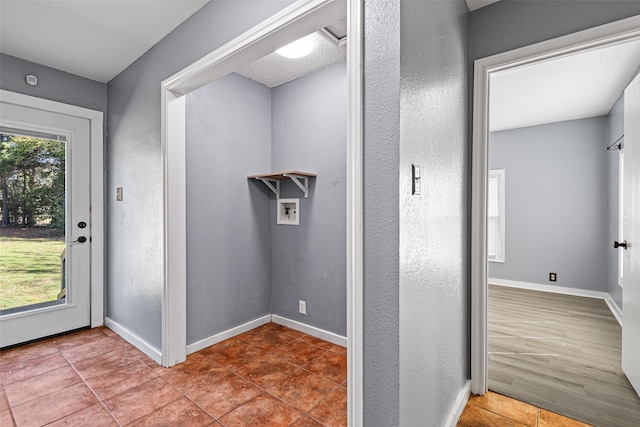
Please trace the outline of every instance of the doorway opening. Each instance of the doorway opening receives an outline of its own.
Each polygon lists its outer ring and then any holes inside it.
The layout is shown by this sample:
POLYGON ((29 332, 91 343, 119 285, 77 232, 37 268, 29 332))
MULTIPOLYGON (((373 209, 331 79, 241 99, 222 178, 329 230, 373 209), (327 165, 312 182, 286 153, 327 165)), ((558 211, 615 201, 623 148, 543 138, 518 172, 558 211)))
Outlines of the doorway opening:
POLYGON ((347 237, 347 337, 348 359, 348 419, 350 425, 361 425, 362 349, 362 163, 361 131, 362 127, 361 59, 362 55, 362 2, 343 2, 336 0, 315 0, 297 2, 200 60, 162 82, 162 135, 164 162, 165 276, 163 295, 162 362, 166 367, 184 361, 187 353, 186 344, 186 224, 185 115, 187 94, 301 37, 340 20, 347 14, 347 89, 348 93, 347 142, 347 237))
MULTIPOLYGON (((487 243, 488 206, 487 206, 489 166, 489 136, 491 131, 490 104, 490 88, 494 78, 502 73, 507 73, 529 65, 548 63, 553 60, 564 58, 606 47, 616 46, 639 39, 640 33, 638 29, 639 17, 631 18, 556 39, 478 60, 475 64, 473 152, 472 201, 472 393, 482 394, 488 390, 488 288, 487 279, 489 275, 487 243)), ((606 153, 603 140, 601 149, 603 157, 606 153)), ((509 261, 509 247, 504 255, 509 261)), ((509 182, 509 171, 506 171, 506 181, 509 182)), ((507 210, 506 221, 510 220, 507 210)), ((556 279, 555 274, 548 277, 556 279)))

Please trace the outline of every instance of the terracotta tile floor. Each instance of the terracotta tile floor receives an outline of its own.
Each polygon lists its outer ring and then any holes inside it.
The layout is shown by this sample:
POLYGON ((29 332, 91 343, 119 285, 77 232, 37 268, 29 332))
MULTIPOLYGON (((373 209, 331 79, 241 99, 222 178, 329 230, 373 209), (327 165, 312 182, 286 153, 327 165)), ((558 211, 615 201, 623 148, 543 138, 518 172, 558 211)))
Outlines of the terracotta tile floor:
POLYGON ((457 425, 459 427, 575 427, 590 427, 589 425, 528 404, 493 392, 489 392, 482 396, 476 396, 472 395, 457 425))
POLYGON ((279 325, 270 323, 190 355, 185 363, 169 368, 163 368, 107 328, 95 328, 0 352, 0 426, 141 426, 265 426, 326 427, 347 426, 346 372, 346 349, 279 325))

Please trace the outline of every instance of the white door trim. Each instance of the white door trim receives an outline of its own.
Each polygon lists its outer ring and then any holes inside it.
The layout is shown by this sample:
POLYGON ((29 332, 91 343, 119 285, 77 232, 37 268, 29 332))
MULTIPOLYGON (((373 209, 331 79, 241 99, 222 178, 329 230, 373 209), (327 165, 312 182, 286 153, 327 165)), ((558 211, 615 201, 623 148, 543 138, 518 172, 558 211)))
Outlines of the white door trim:
POLYGON ((363 16, 363 0, 350 0, 347 7, 347 26, 348 30, 347 51, 347 89, 348 93, 347 144, 347 242, 347 281, 347 367, 348 379, 347 383, 348 419, 348 426, 360 427, 363 425, 363 313, 364 308, 363 297, 363 255, 364 251, 363 224, 363 98, 363 43, 364 37, 363 16))
POLYGON ((241 65, 261 57, 288 42, 344 17, 346 11, 348 22, 347 72, 348 76, 347 173, 347 272, 348 400, 348 416, 349 426, 362 426, 362 256, 363 252, 362 209, 362 45, 363 35, 362 16, 363 0, 299 0, 230 42, 162 82, 161 91, 162 137, 164 194, 164 270, 162 329, 162 360, 164 366, 171 366, 186 359, 186 224, 185 129, 185 94, 233 71, 241 65))
POLYGON ((473 142, 472 173, 471 298, 471 392, 475 394, 484 394, 487 390, 487 249, 486 231, 487 217, 487 184, 489 119, 488 115, 489 97, 489 78, 492 73, 510 69, 591 49, 620 43, 640 38, 640 15, 629 18, 492 56, 476 60, 474 66, 473 142))
POLYGON ((0 98, 3 102, 20 106, 87 119, 90 121, 91 191, 91 295, 91 327, 103 325, 104 321, 104 195, 103 179, 104 175, 103 150, 103 112, 13 92, 0 89, 0 98))

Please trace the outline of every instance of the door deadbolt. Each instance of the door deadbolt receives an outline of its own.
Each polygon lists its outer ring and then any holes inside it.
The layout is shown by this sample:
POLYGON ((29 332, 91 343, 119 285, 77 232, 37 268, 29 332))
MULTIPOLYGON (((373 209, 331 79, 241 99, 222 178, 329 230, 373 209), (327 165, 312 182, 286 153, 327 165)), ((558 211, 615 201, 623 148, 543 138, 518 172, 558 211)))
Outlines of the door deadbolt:
POLYGON ((82 221, 80 222, 79 222, 77 226, 82 229, 86 228, 87 225, 86 222, 82 221))

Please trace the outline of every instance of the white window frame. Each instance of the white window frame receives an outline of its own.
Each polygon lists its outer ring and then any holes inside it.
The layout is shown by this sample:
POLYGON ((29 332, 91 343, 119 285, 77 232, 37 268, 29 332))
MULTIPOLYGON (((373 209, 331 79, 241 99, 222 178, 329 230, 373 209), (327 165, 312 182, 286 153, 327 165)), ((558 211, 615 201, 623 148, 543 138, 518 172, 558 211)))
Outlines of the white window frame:
MULTIPOLYGON (((489 251, 489 243, 487 237, 487 258, 489 262, 505 263, 505 179, 505 169, 498 169, 496 170, 490 170, 488 174, 488 184, 494 179, 498 180, 498 188, 497 201, 498 205, 497 209, 498 215, 497 217, 499 226, 497 231, 498 233, 496 254, 491 254, 489 251)), ((489 223, 492 218, 489 214, 491 200, 489 200, 489 191, 487 188, 487 234, 489 229, 489 223)))

